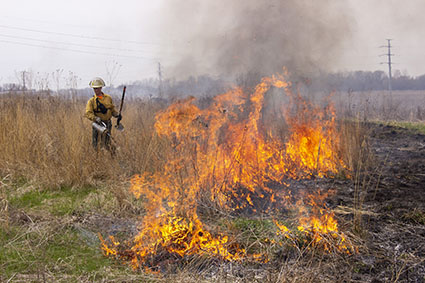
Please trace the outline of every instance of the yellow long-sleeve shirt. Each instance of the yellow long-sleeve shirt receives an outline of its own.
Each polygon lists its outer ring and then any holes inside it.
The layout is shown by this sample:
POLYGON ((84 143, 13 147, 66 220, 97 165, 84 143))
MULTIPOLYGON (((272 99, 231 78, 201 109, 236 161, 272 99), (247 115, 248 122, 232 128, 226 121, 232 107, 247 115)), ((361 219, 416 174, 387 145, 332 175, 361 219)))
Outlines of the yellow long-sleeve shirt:
POLYGON ((111 119, 112 116, 117 116, 118 114, 113 103, 112 98, 108 95, 103 93, 103 97, 99 97, 95 95, 87 102, 86 108, 85 117, 94 122, 96 117, 100 117, 103 121, 107 121, 111 119), (101 113, 96 101, 96 97, 97 98, 99 102, 103 104, 106 108, 107 110, 105 114, 101 113))

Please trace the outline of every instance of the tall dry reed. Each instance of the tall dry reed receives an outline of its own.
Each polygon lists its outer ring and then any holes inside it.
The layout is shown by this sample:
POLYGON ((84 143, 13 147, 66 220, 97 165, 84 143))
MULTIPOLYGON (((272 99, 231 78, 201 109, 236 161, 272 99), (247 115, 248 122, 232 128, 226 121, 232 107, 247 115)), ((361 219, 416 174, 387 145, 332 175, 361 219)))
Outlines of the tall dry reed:
POLYGON ((377 166, 375 158, 370 142, 370 128, 368 128, 366 123, 362 122, 358 118, 353 120, 345 120, 341 125, 341 134, 342 140, 341 153, 347 165, 351 172, 351 178, 354 184, 353 199, 353 229, 357 232, 361 232, 363 227, 363 221, 364 211, 363 206, 368 192, 377 187, 379 183, 381 167, 377 166))
POLYGON ((160 144, 152 133, 154 117, 158 105, 140 100, 126 101, 122 122, 125 126, 125 130, 118 133, 114 128, 112 134, 117 151, 114 157, 107 151, 96 152, 91 145, 91 122, 83 117, 86 103, 85 99, 72 100, 64 98, 32 93, 33 94, 8 94, 0 97, 0 172, 2 176, 9 175, 13 179, 23 178, 49 187, 68 186, 78 187, 108 182, 121 182, 129 179, 132 174, 142 172, 150 168, 160 149, 160 144))

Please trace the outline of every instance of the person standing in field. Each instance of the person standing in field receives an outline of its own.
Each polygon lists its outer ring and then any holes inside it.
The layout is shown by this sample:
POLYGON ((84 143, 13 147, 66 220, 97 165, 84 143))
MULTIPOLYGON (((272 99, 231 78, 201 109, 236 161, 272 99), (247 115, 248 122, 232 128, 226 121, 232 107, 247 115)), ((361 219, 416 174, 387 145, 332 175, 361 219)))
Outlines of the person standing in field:
POLYGON ((99 148, 98 147, 99 141, 100 136, 100 144, 102 148, 110 149, 112 124, 111 119, 113 117, 117 118, 121 118, 119 113, 116 110, 112 100, 111 96, 108 95, 102 92, 102 87, 104 87, 105 83, 102 78, 96 77, 90 81, 89 85, 94 91, 94 96, 88 100, 85 113, 85 117, 92 121, 101 125, 103 122, 107 129, 106 131, 102 133, 92 127, 92 144, 95 149, 99 148))

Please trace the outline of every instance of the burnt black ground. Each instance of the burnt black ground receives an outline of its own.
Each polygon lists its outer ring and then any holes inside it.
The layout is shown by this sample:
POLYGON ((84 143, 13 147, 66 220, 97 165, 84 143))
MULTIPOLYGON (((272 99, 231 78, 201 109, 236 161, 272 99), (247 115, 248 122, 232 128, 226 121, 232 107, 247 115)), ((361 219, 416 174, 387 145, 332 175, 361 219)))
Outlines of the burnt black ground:
MULTIPOLYGON (((365 125, 370 129, 369 143, 375 159, 369 172, 368 181, 363 189, 359 186, 360 195, 365 198, 360 209, 363 211, 362 220, 358 233, 364 241, 364 247, 354 259, 351 280, 357 282, 425 282, 425 136, 405 129, 376 124, 365 125)), ((353 198, 356 191, 352 184, 347 187, 339 186, 337 195, 335 197, 338 204, 353 207, 353 198)), ((350 216, 340 216, 349 218, 350 216)))

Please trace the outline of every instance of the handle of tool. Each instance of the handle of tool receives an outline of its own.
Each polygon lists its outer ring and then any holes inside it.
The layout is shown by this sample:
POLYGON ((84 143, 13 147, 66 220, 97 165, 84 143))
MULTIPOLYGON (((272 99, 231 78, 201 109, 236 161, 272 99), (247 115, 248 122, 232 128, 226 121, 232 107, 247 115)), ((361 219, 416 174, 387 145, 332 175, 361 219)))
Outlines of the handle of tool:
POLYGON ((117 120, 117 125, 116 125, 118 128, 118 124, 119 125, 122 118, 121 115, 122 110, 125 96, 126 88, 126 86, 124 86, 123 91, 120 107, 119 112, 119 118, 117 120))
POLYGON ((126 89, 126 86, 124 86, 123 91, 121 102, 119 112, 120 115, 121 113, 124 101, 126 89))

